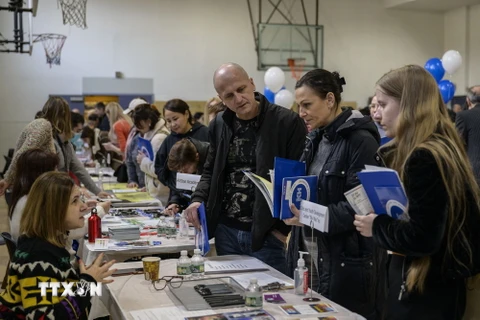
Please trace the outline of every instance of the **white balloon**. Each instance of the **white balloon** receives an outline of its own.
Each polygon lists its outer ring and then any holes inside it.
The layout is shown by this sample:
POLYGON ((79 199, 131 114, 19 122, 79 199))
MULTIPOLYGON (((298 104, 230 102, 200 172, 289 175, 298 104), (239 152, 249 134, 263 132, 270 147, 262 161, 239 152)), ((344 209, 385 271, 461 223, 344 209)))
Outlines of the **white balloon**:
POLYGON ((294 102, 294 95, 288 90, 284 89, 282 90, 281 90, 277 93, 275 95, 274 103, 280 106, 290 109, 292 106, 294 102))
POLYGON ((265 85, 273 92, 277 92, 282 88, 285 83, 285 75, 283 71, 278 67, 270 67, 266 72, 264 78, 265 85))
POLYGON ((456 72, 460 67, 462 64, 462 58, 459 52, 455 50, 450 50, 446 52, 445 53, 442 58, 442 63, 443 67, 448 74, 452 74, 456 72))

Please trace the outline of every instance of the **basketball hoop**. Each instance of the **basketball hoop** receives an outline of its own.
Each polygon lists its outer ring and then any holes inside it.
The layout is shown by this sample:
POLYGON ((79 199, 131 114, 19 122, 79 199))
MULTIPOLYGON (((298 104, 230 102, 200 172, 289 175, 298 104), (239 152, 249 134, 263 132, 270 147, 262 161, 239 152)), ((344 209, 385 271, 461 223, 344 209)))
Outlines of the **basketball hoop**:
POLYGON ((61 51, 63 47, 64 43, 66 39, 66 36, 58 34, 41 34, 36 36, 34 42, 38 42, 41 41, 45 50, 47 61, 51 68, 52 64, 60 65, 61 55, 61 51))
POLYGON ((83 29, 87 29, 86 20, 86 6, 87 0, 57 0, 61 7, 63 18, 63 24, 66 25, 66 24, 75 25, 83 29))
POLYGON ((288 61, 288 65, 290 68, 292 76, 293 79, 294 77, 297 81, 301 78, 304 67, 306 60, 305 58, 288 58, 287 61, 288 61))

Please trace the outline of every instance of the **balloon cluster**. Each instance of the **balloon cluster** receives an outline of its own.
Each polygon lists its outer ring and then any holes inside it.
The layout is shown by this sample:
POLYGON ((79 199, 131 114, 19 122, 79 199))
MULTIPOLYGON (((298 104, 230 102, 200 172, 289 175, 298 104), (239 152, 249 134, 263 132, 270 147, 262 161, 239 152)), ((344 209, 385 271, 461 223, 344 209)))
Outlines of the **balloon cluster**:
POLYGON ((450 75, 454 74, 458 70, 462 64, 462 58, 459 52, 455 50, 449 50, 443 55, 442 59, 436 58, 432 58, 427 61, 424 67, 435 79, 438 83, 438 87, 442 96, 444 103, 448 103, 454 96, 456 88, 454 84, 449 80, 442 80, 446 72, 450 75))
POLYGON ((292 93, 284 87, 285 81, 285 75, 283 71, 278 67, 270 67, 266 72, 264 78, 265 86, 264 91, 264 95, 268 101, 289 109, 291 108, 294 102, 294 97, 292 93))

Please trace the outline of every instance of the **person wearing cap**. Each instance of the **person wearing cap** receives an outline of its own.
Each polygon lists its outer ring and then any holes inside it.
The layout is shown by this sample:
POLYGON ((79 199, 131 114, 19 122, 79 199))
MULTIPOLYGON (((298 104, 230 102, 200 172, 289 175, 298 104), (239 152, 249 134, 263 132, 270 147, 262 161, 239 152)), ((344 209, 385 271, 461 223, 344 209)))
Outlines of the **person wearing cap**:
MULTIPOLYGON (((144 175, 139 167, 135 166, 134 156, 133 158, 132 153, 132 142, 139 132, 136 126, 132 126, 132 127, 127 138, 126 147, 126 160, 128 180, 128 187, 144 187, 144 175)), ((148 103, 144 98, 139 97, 132 99, 124 113, 125 114, 131 117, 133 112, 136 107, 142 104, 148 103)))

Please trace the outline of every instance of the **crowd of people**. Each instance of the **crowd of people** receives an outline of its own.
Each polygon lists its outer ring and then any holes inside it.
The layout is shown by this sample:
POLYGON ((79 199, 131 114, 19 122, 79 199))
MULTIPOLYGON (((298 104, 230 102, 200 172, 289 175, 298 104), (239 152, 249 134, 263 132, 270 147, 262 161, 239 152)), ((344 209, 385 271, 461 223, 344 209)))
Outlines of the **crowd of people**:
POLYGON ((188 103, 180 99, 169 99, 161 110, 142 98, 136 98, 124 109, 117 103, 98 103, 93 114, 83 116, 71 111, 66 101, 59 97, 50 97, 34 120, 25 127, 17 141, 14 157, 4 180, 0 181, 0 194, 8 195, 11 232, 18 247, 8 269, 7 289, 0 295, 0 318, 36 318, 86 319, 90 305, 89 295, 54 299, 40 298, 40 291, 31 286, 41 279, 75 283, 109 282, 114 260, 104 264, 102 255, 89 267, 76 257, 74 242, 86 234, 86 220, 93 205, 102 217, 110 210, 110 202, 96 203, 88 198, 93 195, 104 198, 110 196, 96 185, 77 156, 79 148, 87 152, 91 160, 114 159, 118 173, 123 170, 128 187, 142 189, 159 200, 170 214, 184 211, 189 223, 200 228, 198 209, 202 203, 206 204, 208 235, 215 237, 217 255, 251 255, 291 277, 301 251, 307 251, 314 290, 367 319, 462 319, 466 308, 468 281, 480 271, 480 241, 476 227, 480 225, 480 127, 474 123, 480 119, 480 86, 470 88, 465 110, 457 111, 454 122, 440 94, 435 79, 420 66, 409 65, 388 72, 378 80, 369 108, 361 111, 341 107, 342 94, 346 81, 336 72, 320 69, 308 71, 295 85, 295 98, 299 113, 269 102, 257 89, 253 80, 239 64, 225 63, 213 73, 213 86, 218 96, 208 101, 203 113, 192 114, 188 103), (329 210, 328 232, 321 232, 301 223, 299 207, 291 206, 293 218, 282 220, 273 218, 266 200, 243 171, 250 171, 268 180, 276 157, 306 162, 307 174, 318 176, 317 202, 329 210), (384 214, 357 215, 343 194, 360 184, 357 174, 366 165, 384 166, 396 170, 404 186, 408 200, 406 219, 398 220, 384 214), (194 191, 186 192, 176 188, 176 173, 198 174, 202 176, 194 191), (141 139, 151 141, 153 158, 138 147, 141 139))

